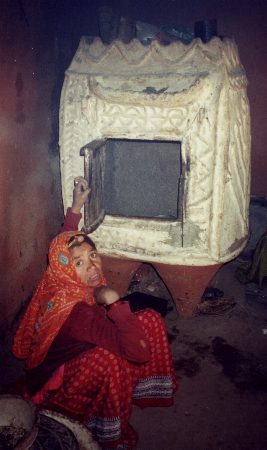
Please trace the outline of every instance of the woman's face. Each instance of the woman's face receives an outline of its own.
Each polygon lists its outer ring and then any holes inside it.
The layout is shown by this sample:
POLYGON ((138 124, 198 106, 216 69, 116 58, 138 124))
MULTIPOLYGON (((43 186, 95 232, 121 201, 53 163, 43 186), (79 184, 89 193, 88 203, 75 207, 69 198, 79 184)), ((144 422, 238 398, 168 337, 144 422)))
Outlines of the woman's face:
POLYGON ((83 242, 82 244, 69 249, 70 253, 71 253, 76 270, 76 272, 81 282, 86 285, 92 287, 96 287, 100 285, 102 280, 102 270, 101 259, 96 250, 87 243, 83 242))

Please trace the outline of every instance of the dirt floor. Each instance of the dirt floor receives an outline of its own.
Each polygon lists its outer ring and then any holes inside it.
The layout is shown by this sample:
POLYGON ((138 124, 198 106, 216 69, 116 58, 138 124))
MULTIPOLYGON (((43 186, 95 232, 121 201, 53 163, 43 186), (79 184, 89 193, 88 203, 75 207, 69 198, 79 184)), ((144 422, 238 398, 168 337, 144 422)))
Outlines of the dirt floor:
MULTIPOLYGON (((221 307, 216 313, 216 305, 210 310, 189 319, 182 319, 178 317, 165 287, 150 266, 144 267, 141 273, 137 273, 131 285, 130 291, 138 290, 168 300, 169 310, 165 318, 171 344, 177 376, 179 380, 179 389, 175 396, 175 404, 169 408, 150 408, 142 410, 134 406, 131 422, 141 438, 137 450, 267 450, 267 305, 249 301, 246 294, 245 286, 239 283, 234 276, 237 262, 235 261, 224 266, 218 273, 211 285, 224 291, 224 296, 220 299, 221 307)), ((14 380, 22 371, 22 367, 7 352, 2 359, 0 385, 3 393, 6 384, 14 380)))
MULTIPOLYGON (((137 450, 267 450, 267 305, 253 303, 248 301, 245 286, 239 283, 234 276, 238 261, 226 265, 218 272, 211 286, 224 290, 224 296, 220 299, 222 311, 214 315, 215 307, 205 314, 200 314, 190 319, 178 318, 175 310, 169 312, 165 318, 168 331, 171 336, 171 344, 177 376, 179 380, 179 389, 175 396, 174 406, 166 409, 154 408, 143 410, 134 407, 132 418, 132 425, 138 430, 140 439, 137 450), (235 305, 227 308, 234 301, 235 305), (225 311, 222 305, 225 300, 225 311)), ((164 294, 163 287, 155 277, 146 287, 146 292, 164 294)))

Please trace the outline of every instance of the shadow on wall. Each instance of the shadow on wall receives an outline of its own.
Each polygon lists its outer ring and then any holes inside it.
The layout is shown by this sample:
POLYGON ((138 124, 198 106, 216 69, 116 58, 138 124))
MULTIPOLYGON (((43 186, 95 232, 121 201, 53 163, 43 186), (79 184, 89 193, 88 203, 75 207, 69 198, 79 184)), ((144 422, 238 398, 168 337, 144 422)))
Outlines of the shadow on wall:
POLYGON ((255 196, 251 196, 249 212, 250 232, 250 236, 247 244, 244 250, 238 259, 250 259, 254 251, 259 240, 263 234, 267 232, 267 198, 255 196))

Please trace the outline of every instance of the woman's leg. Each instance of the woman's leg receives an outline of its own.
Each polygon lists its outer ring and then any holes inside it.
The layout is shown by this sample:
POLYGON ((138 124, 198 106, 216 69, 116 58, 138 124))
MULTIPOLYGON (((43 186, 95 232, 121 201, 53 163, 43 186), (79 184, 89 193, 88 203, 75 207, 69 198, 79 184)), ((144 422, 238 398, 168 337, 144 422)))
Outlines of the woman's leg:
POLYGON ((173 365, 173 361, 169 345, 164 321, 160 314, 151 309, 147 309, 137 313, 138 317, 150 343, 151 353, 151 358, 149 362, 141 365, 132 367, 132 371, 135 387, 133 393, 133 403, 142 407, 149 406, 169 406, 173 404, 173 395, 177 388, 177 381, 173 365))
POLYGON ((93 435, 104 448, 116 448, 120 444, 124 444, 127 449, 134 448, 137 442, 137 434, 129 424, 129 420, 133 403, 142 407, 147 406, 170 406, 173 402, 173 394, 176 389, 176 379, 174 370, 164 322, 159 313, 149 309, 136 313, 150 343, 151 351, 151 358, 149 362, 142 364, 132 364, 100 347, 82 354, 65 364, 63 383, 61 387, 55 391, 50 393, 48 400, 42 406, 60 411, 86 424, 91 431, 93 435))
POLYGON ((137 433, 133 430, 129 424, 129 418, 131 413, 132 403, 132 395, 133 385, 130 364, 125 360, 100 347, 84 353, 65 364, 64 380, 62 386, 55 392, 50 394, 50 397, 45 406, 65 413, 82 422, 89 428, 93 435, 104 448, 116 448, 119 444, 123 443, 127 449, 134 448, 137 441, 137 433))

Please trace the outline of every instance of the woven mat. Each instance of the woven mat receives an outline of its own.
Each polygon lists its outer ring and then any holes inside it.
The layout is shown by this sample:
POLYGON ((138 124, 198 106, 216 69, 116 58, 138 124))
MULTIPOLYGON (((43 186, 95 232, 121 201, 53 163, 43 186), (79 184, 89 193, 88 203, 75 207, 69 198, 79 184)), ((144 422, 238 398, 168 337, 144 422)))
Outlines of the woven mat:
POLYGON ((53 419, 42 414, 40 414, 40 423, 38 432, 37 437, 34 443, 29 450, 79 450, 79 444, 71 430, 61 423, 53 419))
POLYGON ((234 299, 233 298, 229 298, 221 297, 223 298, 218 298, 214 299, 206 300, 202 302, 198 305, 198 313, 201 314, 217 315, 222 314, 230 310, 234 307, 236 303, 234 299))

